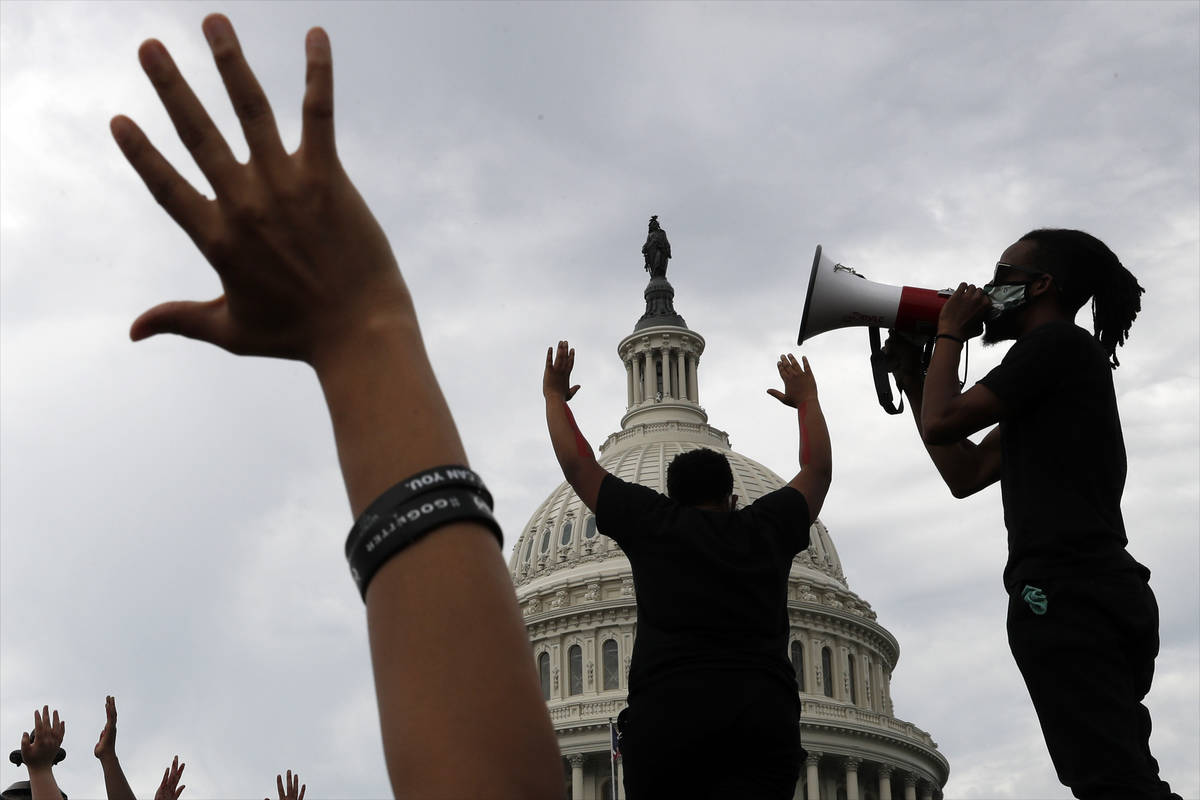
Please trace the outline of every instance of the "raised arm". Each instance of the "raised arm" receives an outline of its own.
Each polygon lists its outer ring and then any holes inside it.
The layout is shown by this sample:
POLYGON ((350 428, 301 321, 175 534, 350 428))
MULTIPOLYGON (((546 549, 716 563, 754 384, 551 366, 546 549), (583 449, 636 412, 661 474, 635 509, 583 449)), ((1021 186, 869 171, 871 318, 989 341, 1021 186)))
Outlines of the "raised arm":
POLYGON ((786 405, 797 409, 799 432, 799 458, 800 470, 788 484, 802 493, 809 507, 811 519, 816 519, 822 507, 832 479, 832 460, 831 443, 827 425, 820 406, 815 378, 805 357, 799 364, 792 354, 781 355, 777 365, 784 387, 783 391, 768 389, 768 393, 786 405))
MULTIPOLYGON (((314 27, 306 37, 307 65, 300 148, 292 154, 284 151, 269 103, 247 63, 228 19, 212 14, 202 26, 250 149, 249 163, 239 163, 159 41, 147 40, 138 51, 143 66, 181 137, 217 196, 209 200, 188 184, 129 118, 118 116, 110 123, 116 141, 157 201, 188 234, 216 271, 224 293, 208 302, 172 302, 151 308, 132 324, 133 340, 169 332, 209 342, 236 354, 291 358, 311 364, 325 394, 351 509, 356 517, 386 489, 432 466, 466 463, 465 452, 425 351, 412 300, 385 235, 340 164, 334 143, 332 62, 326 32, 314 27)), ((400 551, 377 571, 364 596, 384 750, 395 795, 428 798, 535 798, 560 796, 562 784, 558 747, 540 693, 515 595, 497 541, 484 523, 452 521, 400 551), (477 669, 478 653, 488 653, 487 669, 477 669), (470 753, 472 769, 462 769, 462 753, 470 753)))
POLYGON ((40 714, 35 708, 34 715, 34 725, 32 731, 23 733, 20 748, 22 759, 28 771, 31 796, 32 800, 62 800, 62 795, 53 773, 53 766, 59 759, 60 748, 65 734, 65 721, 60 720, 58 709, 54 710, 52 719, 49 707, 45 705, 40 714))
POLYGON ((100 761, 104 775, 105 787, 108 800, 137 800, 124 774, 116 753, 117 715, 114 696, 107 696, 105 705, 106 721, 94 750, 94 755, 100 761))
MULTIPOLYGON (((954 497, 961 498, 969 496, 999 480, 1001 464, 1000 430, 997 426, 991 430, 978 445, 966 438, 950 444, 941 445, 929 444, 923 435, 922 426, 924 391, 927 380, 922 378, 919 365, 920 353, 914 344, 894 333, 885 344, 884 351, 899 387, 909 399, 909 406, 924 446, 931 460, 954 497)), ((957 394, 957 359, 944 354, 955 366, 950 378, 955 381, 954 387, 943 387, 943 392, 952 388, 957 394)), ((939 340, 937 347, 953 348, 958 344, 950 340, 939 340)))
POLYGON ((546 404, 547 423, 554 452, 566 479, 586 506, 595 512, 600 486, 607 473, 597 462, 591 447, 581 433, 568 405, 569 400, 576 394, 580 385, 570 386, 570 376, 574 363, 574 351, 566 341, 559 341, 557 349, 548 347, 543 382, 543 392, 546 404))

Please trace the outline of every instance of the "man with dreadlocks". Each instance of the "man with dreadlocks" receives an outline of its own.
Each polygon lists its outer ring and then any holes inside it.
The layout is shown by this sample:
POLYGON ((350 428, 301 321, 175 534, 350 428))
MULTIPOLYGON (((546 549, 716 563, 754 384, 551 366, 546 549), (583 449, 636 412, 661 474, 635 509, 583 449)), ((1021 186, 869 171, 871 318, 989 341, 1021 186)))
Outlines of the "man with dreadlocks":
POLYGON ((1085 232, 1045 228, 1028 233, 1002 253, 991 282, 981 289, 962 283, 942 308, 935 345, 923 383, 916 348, 894 335, 887 348, 898 385, 908 395, 919 431, 933 462, 955 497, 964 498, 1000 480, 1010 554, 1002 577, 1009 594, 1008 633, 1011 650, 1025 680, 1059 778, 1079 798, 1172 798, 1149 748, 1151 717, 1141 701, 1150 688, 1158 645, 1158 607, 1147 582, 1150 572, 1129 554, 1120 503, 1126 475, 1126 457, 1111 373, 1119 363, 1116 354, 1140 308, 1141 286, 1106 245, 1085 232), (1016 340, 1000 364, 964 393, 956 375, 965 341, 982 333, 984 344, 1016 340), (1075 315, 1091 299, 1095 333, 1074 325, 1075 315), (994 424, 978 445, 966 437, 994 424))

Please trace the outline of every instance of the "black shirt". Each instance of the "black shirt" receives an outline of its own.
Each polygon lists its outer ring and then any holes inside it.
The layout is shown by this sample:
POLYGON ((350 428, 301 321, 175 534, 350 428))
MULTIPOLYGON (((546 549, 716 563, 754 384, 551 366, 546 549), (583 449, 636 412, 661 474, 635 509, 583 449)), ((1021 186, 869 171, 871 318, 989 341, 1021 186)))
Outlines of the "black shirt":
POLYGON ((1033 578, 1101 572, 1140 567, 1126 551, 1127 538, 1120 507, 1127 463, 1108 355, 1090 333, 1068 321, 1047 323, 1018 338, 998 366, 979 381, 999 397, 1005 410, 1000 424, 1002 455, 1001 487, 1010 556, 1003 575, 1008 589, 1033 578))
POLYGON ((786 651, 788 634, 787 583, 793 557, 809 545, 809 509, 803 494, 787 486, 763 496, 748 507, 732 512, 718 512, 680 505, 656 491, 609 475, 601 483, 596 510, 598 529, 621 547, 631 563, 638 607, 638 627, 630 668, 630 698, 674 674, 706 670, 749 670, 777 678, 792 695, 798 690, 786 651))

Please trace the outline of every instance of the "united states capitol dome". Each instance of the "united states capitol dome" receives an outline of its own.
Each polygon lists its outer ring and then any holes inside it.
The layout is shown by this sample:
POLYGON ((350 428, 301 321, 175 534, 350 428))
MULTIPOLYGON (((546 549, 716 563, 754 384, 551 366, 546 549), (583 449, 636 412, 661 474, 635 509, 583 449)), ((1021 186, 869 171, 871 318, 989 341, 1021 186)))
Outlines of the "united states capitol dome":
MULTIPOLYGON (((810 530, 811 545, 795 557, 788 584, 789 655, 796 672, 802 706, 801 737, 808 756, 796 788, 796 800, 940 800, 950 767, 928 733, 893 715, 890 679, 900 656, 898 640, 879 624, 871 605, 851 590, 827 526, 815 519, 810 530)), ((594 516, 565 481, 534 511, 516 543, 509 567, 532 646, 535 665, 564 760, 564 783, 570 800, 603 800, 622 796, 620 760, 611 758, 609 724, 625 706, 629 665, 637 627, 635 589, 630 564, 615 543, 598 533, 594 516)), ((617 477, 666 493, 666 470, 675 455, 704 446, 726 455, 741 506, 787 483, 769 468, 731 449, 728 433, 711 426, 699 399, 698 366, 706 343, 673 309, 674 288, 655 270, 645 291, 646 311, 616 349, 626 368, 626 410, 619 427, 600 447, 599 465, 617 477)))

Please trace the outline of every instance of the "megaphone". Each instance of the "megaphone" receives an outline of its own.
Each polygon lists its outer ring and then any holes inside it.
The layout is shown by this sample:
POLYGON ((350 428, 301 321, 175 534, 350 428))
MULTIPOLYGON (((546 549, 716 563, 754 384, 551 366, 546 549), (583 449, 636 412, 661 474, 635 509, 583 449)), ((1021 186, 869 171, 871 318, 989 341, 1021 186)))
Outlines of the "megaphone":
POLYGON ((884 284, 870 281, 853 269, 832 259, 817 245, 808 280, 797 344, 822 333, 845 327, 864 327, 893 329, 918 336, 931 336, 935 334, 940 310, 952 293, 949 289, 937 290, 884 284))
MULTIPOLYGON (((822 333, 845 327, 869 327, 872 371, 879 404, 888 414, 897 414, 903 412, 903 398, 898 408, 893 404, 891 388, 880 346, 880 328, 888 328, 919 337, 931 337, 936 333, 939 314, 943 306, 952 293, 950 289, 935 290, 878 283, 868 280, 856 271, 828 257, 818 244, 809 276, 797 344, 822 333)), ((933 344, 931 338, 925 345, 924 359, 926 364, 933 344)))

